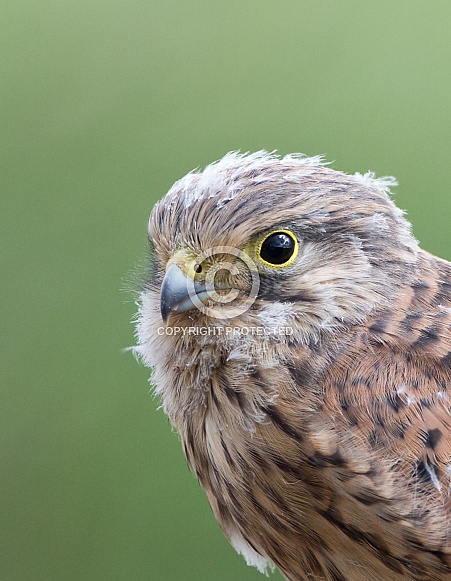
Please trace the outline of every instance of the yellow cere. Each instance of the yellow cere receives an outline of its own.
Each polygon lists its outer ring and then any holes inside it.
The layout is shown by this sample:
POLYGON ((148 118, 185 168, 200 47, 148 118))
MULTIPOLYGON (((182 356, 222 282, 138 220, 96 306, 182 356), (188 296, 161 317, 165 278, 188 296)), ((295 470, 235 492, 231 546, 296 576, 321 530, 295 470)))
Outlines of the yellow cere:
POLYGON ((166 265, 166 271, 171 264, 175 264, 181 268, 181 269, 188 278, 195 281, 196 275, 196 270, 197 264, 196 257, 193 252, 186 248, 182 248, 175 253, 169 260, 166 265))

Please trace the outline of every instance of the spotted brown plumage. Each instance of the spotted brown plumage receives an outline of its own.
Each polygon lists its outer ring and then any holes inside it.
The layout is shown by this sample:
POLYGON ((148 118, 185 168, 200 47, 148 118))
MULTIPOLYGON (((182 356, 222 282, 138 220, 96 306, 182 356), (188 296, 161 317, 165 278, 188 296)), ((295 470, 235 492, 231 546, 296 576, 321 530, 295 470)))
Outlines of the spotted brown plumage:
POLYGON ((451 264, 420 249, 404 216, 387 195, 393 178, 376 179, 373 174, 349 176, 324 166, 320 157, 285 156, 262 153, 247 155, 232 153, 202 171, 181 178, 154 208, 149 223, 153 273, 142 290, 137 322, 138 354, 153 370, 153 381, 166 413, 179 433, 187 461, 205 491, 216 518, 234 547, 262 571, 273 562, 290 581, 313 579, 358 581, 451 579, 451 421, 450 398, 451 368, 451 264), (208 292, 208 271, 219 264, 214 280, 216 296, 208 292), (247 302, 257 272, 259 285, 252 302, 247 302))

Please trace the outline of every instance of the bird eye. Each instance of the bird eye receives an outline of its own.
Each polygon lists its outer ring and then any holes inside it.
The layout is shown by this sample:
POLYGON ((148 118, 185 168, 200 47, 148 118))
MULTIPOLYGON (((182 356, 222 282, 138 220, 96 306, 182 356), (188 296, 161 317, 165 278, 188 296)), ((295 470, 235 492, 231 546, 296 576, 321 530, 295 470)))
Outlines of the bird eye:
POLYGON ((298 241, 292 232, 282 230, 269 233, 262 241, 259 246, 257 254, 259 259, 265 264, 277 268, 285 267, 291 264, 297 256, 298 250, 298 241))

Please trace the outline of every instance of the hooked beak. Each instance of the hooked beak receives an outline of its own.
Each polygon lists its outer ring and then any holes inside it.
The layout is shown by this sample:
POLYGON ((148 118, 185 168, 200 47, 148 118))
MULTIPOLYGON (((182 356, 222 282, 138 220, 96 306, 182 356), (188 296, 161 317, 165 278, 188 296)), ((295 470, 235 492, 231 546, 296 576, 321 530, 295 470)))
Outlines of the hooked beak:
POLYGON ((176 264, 172 263, 168 267, 162 283, 160 294, 160 310, 163 321, 166 323, 168 318, 171 313, 183 313, 196 307, 191 297, 196 295, 199 301, 204 301, 209 297, 205 286, 188 278, 180 267, 176 264))

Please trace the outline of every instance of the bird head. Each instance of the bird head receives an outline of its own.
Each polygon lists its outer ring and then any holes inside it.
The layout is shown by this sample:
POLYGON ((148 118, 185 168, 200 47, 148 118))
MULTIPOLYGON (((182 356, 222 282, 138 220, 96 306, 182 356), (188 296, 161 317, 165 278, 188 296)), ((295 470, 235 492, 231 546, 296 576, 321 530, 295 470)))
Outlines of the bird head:
POLYGON ((153 249, 154 279, 148 289, 159 293, 161 320, 163 324, 205 324, 209 317, 226 321, 242 317, 244 321, 270 310, 282 310, 280 305, 290 305, 294 317, 312 333, 336 325, 356 323, 376 306, 388 301, 406 274, 404 265, 415 263, 416 245, 407 222, 388 196, 388 188, 396 182, 391 178, 375 179, 372 173, 350 176, 325 167, 320 156, 311 158, 292 155, 281 158, 265 152, 249 154, 230 153, 201 172, 192 172, 177 182, 155 207, 149 220, 149 238, 153 249))
POLYGON ((279 156, 262 151, 252 154, 231 153, 199 172, 192 172, 176 182, 151 213, 148 231, 152 252, 152 274, 142 290, 137 322, 138 353, 147 365, 154 368, 154 382, 161 397, 171 390, 181 393, 186 385, 207 385, 212 369, 234 359, 240 359, 240 374, 249 371, 257 358, 265 366, 275 366, 288 357, 293 344, 305 348, 365 320, 369 313, 385 308, 414 274, 418 246, 402 213, 389 198, 389 187, 395 184, 394 178, 375 178, 373 173, 349 175, 327 168, 320 156, 308 158, 300 155, 279 156), (278 328, 289 329, 289 336, 269 331, 278 328), (255 335, 248 329, 261 329, 255 335))

